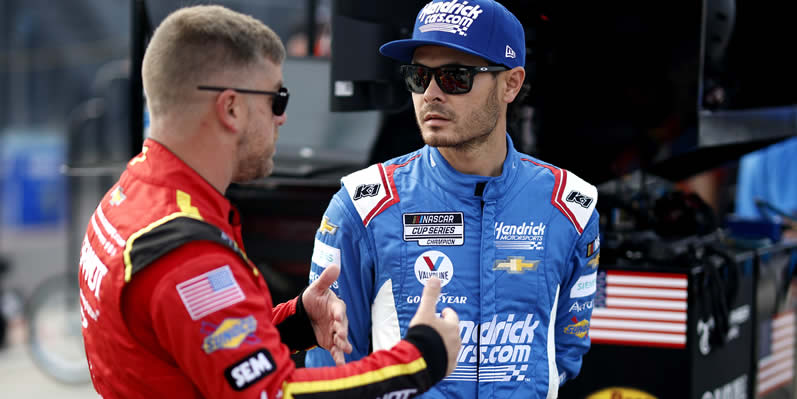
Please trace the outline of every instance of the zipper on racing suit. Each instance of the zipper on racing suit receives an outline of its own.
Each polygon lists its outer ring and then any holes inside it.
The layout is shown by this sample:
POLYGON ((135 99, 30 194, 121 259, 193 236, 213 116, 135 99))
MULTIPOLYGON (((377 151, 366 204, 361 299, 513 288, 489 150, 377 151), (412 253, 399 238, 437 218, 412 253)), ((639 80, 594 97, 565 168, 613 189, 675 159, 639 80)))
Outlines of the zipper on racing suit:
MULTIPOLYGON (((478 396, 478 384, 480 372, 481 358, 481 325, 482 327, 481 318, 481 311, 479 311, 479 317, 475 320, 477 332, 476 345, 476 369, 477 391, 477 398, 478 396)), ((475 189, 474 196, 480 197, 481 212, 479 220, 483 220, 483 211, 485 202, 482 196, 487 182, 477 182, 475 189)), ((480 258, 479 264, 481 268, 481 255, 480 258)), ((484 244, 480 244, 480 253, 481 251, 481 246, 484 244)), ((484 298, 480 298, 480 304, 483 299, 484 298)), ((481 277, 480 279, 480 286, 481 284, 481 277)))

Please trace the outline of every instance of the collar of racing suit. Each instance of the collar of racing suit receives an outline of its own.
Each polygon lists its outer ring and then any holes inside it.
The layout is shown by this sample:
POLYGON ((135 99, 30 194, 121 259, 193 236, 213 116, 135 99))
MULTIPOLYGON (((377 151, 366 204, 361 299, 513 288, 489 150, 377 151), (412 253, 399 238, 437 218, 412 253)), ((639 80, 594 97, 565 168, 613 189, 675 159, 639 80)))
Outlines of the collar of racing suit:
POLYGON ((240 228, 240 216, 233 205, 207 181, 166 147, 148 137, 143 144, 148 149, 138 157, 144 156, 155 162, 142 162, 135 168, 128 168, 126 173, 134 173, 137 177, 163 186, 175 188, 188 193, 191 197, 191 203, 200 210, 203 220, 221 228, 233 238, 239 235, 235 228, 240 228))
POLYGON ((476 175, 464 174, 456 170, 447 162, 438 149, 427 145, 422 151, 429 155, 421 158, 428 158, 424 166, 435 176, 435 180, 447 183, 442 185, 446 191, 451 192, 460 197, 469 197, 475 195, 477 183, 486 182, 482 195, 483 201, 490 201, 502 197, 506 192, 505 187, 510 187, 516 178, 519 165, 520 157, 510 136, 506 133, 507 147, 507 155, 504 161, 501 176, 489 177, 476 175))

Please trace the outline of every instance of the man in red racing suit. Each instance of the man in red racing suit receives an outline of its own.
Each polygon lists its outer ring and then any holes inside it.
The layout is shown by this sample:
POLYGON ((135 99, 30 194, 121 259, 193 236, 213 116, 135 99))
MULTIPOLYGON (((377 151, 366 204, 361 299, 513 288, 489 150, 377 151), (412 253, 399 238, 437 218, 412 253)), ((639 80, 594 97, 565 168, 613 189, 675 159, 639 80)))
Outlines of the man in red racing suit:
POLYGON ((318 345, 330 350, 342 364, 344 352, 350 352, 344 304, 329 289, 340 269, 332 266, 295 299, 273 307, 267 284, 244 252, 239 214, 222 194, 231 182, 249 180, 270 174, 278 127, 286 121, 287 90, 282 87, 281 64, 285 52, 277 36, 259 21, 215 5, 185 8, 170 15, 155 32, 144 60, 143 78, 153 124, 141 153, 130 161, 118 182, 108 191, 90 219, 81 250, 79 270, 81 313, 85 347, 94 386, 103 398, 331 398, 335 397, 402 398, 423 392, 451 372, 459 345, 458 318, 449 308, 439 318, 433 313, 440 282, 425 293, 412 327, 397 346, 344 366, 315 369, 296 369, 289 353, 318 345), (212 90, 195 89, 202 84, 227 84, 232 89, 216 86, 212 90), (250 91, 239 88, 249 86, 265 89, 250 91))

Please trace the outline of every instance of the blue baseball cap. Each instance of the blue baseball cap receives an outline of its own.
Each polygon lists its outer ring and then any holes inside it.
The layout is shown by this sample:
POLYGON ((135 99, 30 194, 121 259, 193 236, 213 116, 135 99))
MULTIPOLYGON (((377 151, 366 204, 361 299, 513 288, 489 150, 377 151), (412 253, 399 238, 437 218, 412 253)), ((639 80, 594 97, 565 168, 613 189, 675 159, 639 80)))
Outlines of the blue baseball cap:
POLYGON ((381 46, 379 52, 385 56, 407 63, 411 62, 415 49, 420 46, 429 45, 445 46, 481 57, 493 63, 512 68, 525 65, 525 35, 523 27, 517 18, 502 5, 492 0, 433 0, 424 6, 418 14, 411 39, 391 41, 381 46))

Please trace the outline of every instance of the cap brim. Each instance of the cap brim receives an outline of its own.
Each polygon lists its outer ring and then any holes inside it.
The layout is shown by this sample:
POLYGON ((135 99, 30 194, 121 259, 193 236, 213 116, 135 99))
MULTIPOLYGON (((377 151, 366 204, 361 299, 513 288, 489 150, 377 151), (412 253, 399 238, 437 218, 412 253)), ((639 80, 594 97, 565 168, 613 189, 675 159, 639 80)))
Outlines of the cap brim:
POLYGON ((448 47, 457 50, 483 58, 488 61, 492 61, 481 54, 464 47, 446 42, 433 40, 404 39, 389 42, 381 46, 379 50, 382 55, 407 63, 411 62, 416 48, 422 46, 431 45, 448 47))

